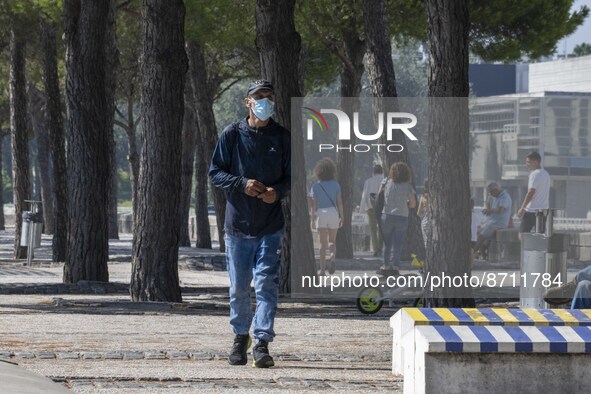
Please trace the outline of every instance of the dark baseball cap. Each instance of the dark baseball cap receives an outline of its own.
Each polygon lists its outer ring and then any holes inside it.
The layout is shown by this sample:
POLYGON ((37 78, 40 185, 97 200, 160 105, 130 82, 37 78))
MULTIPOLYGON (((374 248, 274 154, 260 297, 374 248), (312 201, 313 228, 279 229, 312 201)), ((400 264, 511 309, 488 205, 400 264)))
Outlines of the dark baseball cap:
POLYGON ((274 91, 273 86, 269 81, 265 80, 256 80, 251 83, 248 88, 247 95, 248 96, 249 96, 261 90, 269 90, 272 92, 274 91))

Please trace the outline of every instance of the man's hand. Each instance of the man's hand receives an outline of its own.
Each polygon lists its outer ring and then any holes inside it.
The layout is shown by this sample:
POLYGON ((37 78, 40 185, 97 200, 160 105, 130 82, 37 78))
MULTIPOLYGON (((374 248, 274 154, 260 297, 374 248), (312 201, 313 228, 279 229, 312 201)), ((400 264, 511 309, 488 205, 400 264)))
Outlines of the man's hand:
POLYGON ((256 197, 265 192, 267 190, 266 189, 265 185, 258 181, 254 179, 248 179, 246 185, 244 193, 250 196, 255 197, 256 197))
POLYGON ((524 216, 525 212, 526 212, 524 208, 520 208, 517 213, 517 215, 520 219, 521 218, 524 216))
POLYGON ((268 187, 267 186, 266 191, 265 191, 257 196, 258 198, 263 200, 263 202, 270 204, 275 202, 277 197, 277 195, 275 189, 268 187))

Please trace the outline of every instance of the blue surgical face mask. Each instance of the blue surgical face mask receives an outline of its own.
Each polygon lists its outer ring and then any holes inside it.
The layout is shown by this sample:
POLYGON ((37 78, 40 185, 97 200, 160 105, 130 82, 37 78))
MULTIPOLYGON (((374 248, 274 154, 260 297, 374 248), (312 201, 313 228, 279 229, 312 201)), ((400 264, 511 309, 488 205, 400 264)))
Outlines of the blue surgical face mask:
POLYGON ((259 100, 251 99, 254 101, 254 105, 252 109, 255 116, 262 121, 265 121, 271 117, 274 111, 275 103, 267 98, 263 98, 259 100))

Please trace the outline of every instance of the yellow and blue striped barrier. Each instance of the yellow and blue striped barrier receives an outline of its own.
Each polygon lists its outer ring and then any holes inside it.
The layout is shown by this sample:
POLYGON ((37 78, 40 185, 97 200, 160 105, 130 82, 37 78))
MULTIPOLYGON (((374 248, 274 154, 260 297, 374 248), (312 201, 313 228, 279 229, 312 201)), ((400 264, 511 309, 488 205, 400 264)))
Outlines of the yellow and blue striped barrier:
POLYGON ((448 326, 437 325, 433 326, 418 326, 416 335, 424 337, 429 344, 429 352, 497 352, 512 353, 516 352, 529 353, 591 353, 591 327, 587 326, 448 326))
POLYGON ((429 343, 430 351, 515 352, 570 352, 587 353, 591 348, 591 310, 542 309, 528 308, 402 308, 389 320, 393 331, 393 373, 403 373, 403 356, 402 341, 414 342, 415 335, 427 336, 434 341, 429 343))
POLYGON ((511 326, 591 326, 591 310, 542 309, 529 308, 409 308, 402 308, 409 318, 414 321, 414 325, 465 325, 470 326, 474 325, 511 326))

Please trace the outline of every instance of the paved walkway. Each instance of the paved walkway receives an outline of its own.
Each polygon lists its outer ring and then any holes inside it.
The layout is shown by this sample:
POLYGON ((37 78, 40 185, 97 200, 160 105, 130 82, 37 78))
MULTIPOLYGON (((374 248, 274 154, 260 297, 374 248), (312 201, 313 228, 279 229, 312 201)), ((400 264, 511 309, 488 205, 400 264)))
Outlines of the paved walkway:
POLYGON ((243 392, 284 392, 330 390, 337 392, 401 392, 402 378, 391 374, 391 336, 388 319, 396 310, 389 307, 372 316, 362 316, 352 303, 313 304, 281 297, 276 323, 277 339, 269 346, 278 366, 267 370, 230 366, 226 361, 233 336, 228 321, 227 274, 220 265, 219 254, 191 249, 181 249, 180 278, 183 289, 183 303, 131 303, 127 289, 131 268, 129 261, 130 238, 111 243, 110 285, 88 282, 71 285, 61 284, 62 265, 49 263, 49 241, 45 237, 32 268, 11 260, 11 233, 0 232, 0 294, 0 341, 0 357, 18 363, 24 370, 45 376, 77 393, 177 393, 238 391, 243 392))

